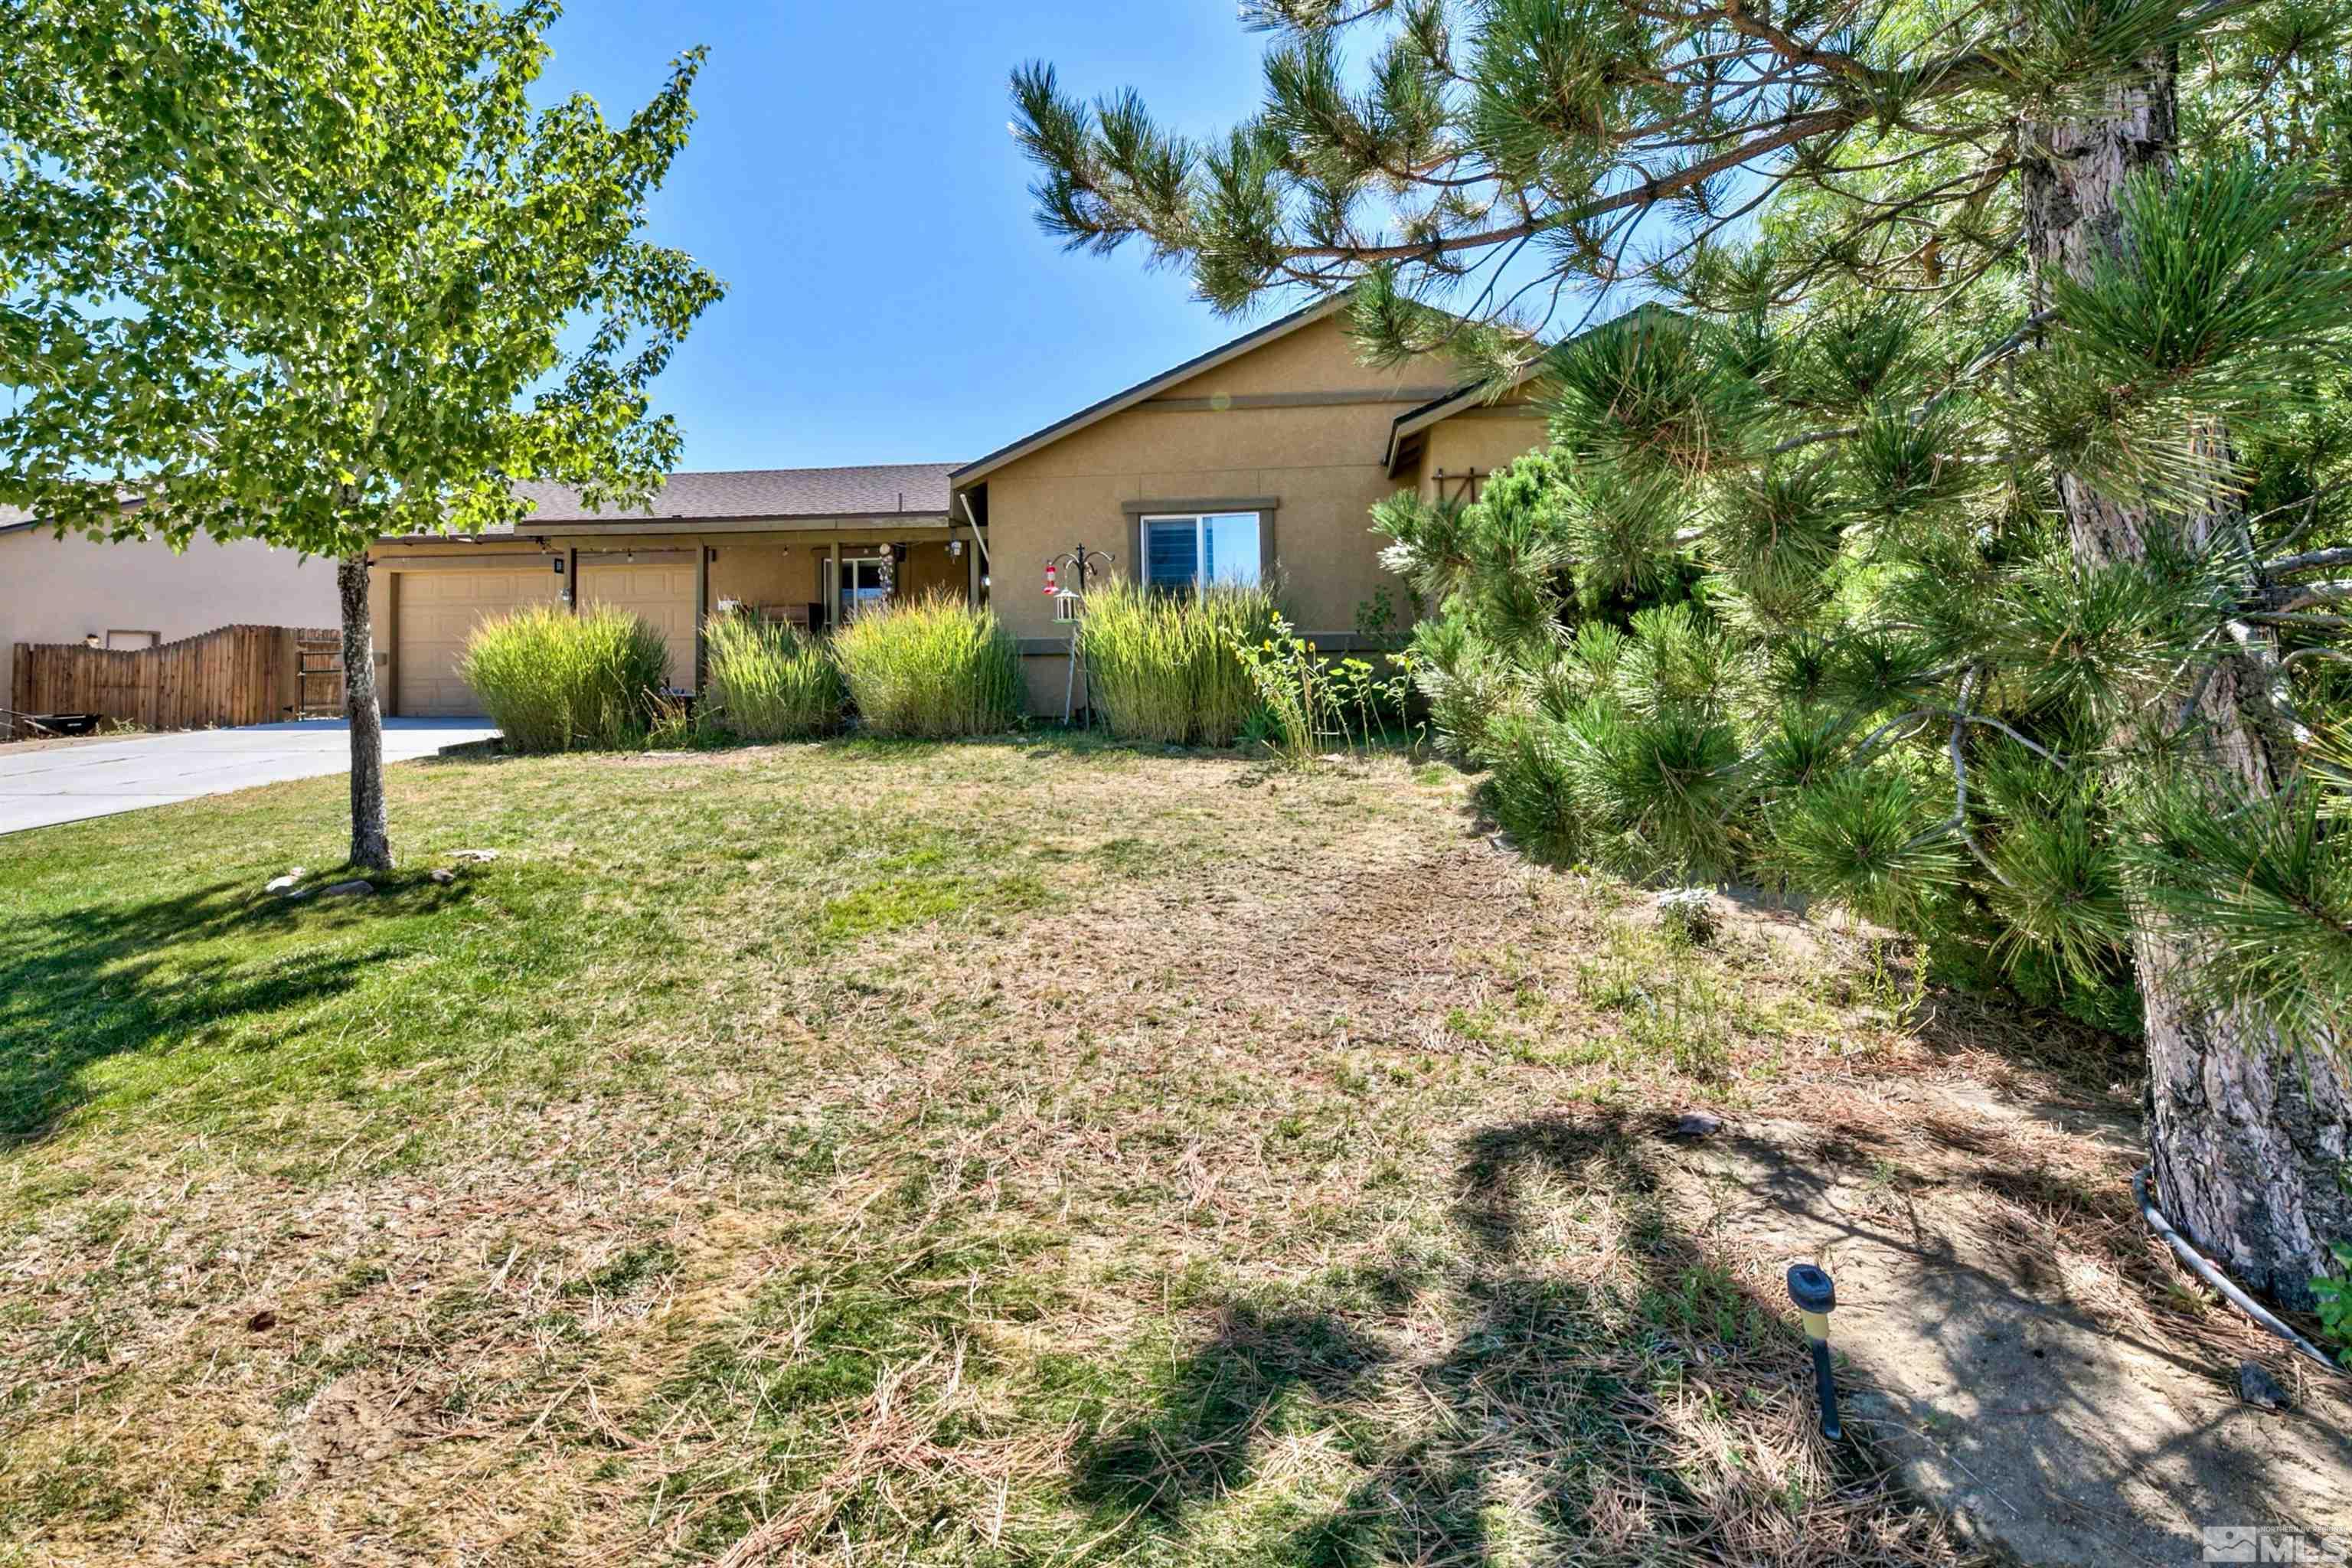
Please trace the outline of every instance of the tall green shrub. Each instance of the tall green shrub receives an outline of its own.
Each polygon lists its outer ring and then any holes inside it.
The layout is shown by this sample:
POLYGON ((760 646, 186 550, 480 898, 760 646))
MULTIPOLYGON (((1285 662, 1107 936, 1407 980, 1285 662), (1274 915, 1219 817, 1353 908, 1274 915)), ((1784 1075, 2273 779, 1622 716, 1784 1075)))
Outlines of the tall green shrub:
POLYGON ((1265 637, 1276 616, 1274 594, 1262 587, 1217 584, 1198 595, 1155 595, 1127 579, 1116 578, 1088 593, 1080 638, 1091 703, 1115 736, 1172 744, 1231 745, 1257 699, 1254 685, 1234 649, 1265 637))
POLYGON ((474 631, 459 670, 513 752, 541 752, 621 746, 642 735, 669 676, 668 647, 658 630, 631 612, 606 605, 573 614, 557 606, 535 606, 486 621, 474 631))
POLYGON ((847 697, 839 666, 820 640, 789 625, 772 625, 747 615, 728 615, 711 619, 706 630, 708 695, 724 726, 742 739, 758 742, 802 738, 828 732, 841 725, 847 697))
POLYGON ((936 738, 998 732, 1013 726, 1020 717, 1023 685, 1017 647, 992 613, 940 595, 863 615, 835 635, 834 645, 852 700, 868 732, 886 737, 936 738))

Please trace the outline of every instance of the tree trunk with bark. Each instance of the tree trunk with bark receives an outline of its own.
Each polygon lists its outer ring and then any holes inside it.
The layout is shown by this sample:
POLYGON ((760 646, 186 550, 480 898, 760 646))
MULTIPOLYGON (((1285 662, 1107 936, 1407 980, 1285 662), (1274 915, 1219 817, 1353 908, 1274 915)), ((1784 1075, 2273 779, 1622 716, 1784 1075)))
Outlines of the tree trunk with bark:
POLYGON ((368 563, 364 552, 338 560, 337 581, 341 602, 344 680, 351 746, 350 793, 352 826, 350 861, 353 866, 383 871, 394 866, 383 787, 383 733, 381 708, 376 686, 368 563))
MULTIPOLYGON (((2175 1226, 2249 1287, 2292 1306, 2311 1303, 2310 1279, 2327 1269, 2329 1242, 2352 1237, 2352 1198, 2341 1178, 2352 1144, 2352 1097, 2344 1079, 2342 1035, 2299 1053, 2255 1016, 2201 1005, 2189 981, 2200 958, 2193 939, 2152 921, 2135 932, 2133 946, 2144 1005, 2149 1071, 2147 1132, 2161 1205, 2175 1226)), ((2177 143, 2176 58, 2165 54, 2146 58, 2137 78, 2109 89, 2097 113, 2023 126, 2025 229, 2040 306, 2049 304, 2049 279, 2061 272, 2084 279, 2094 256, 2122 244, 2118 198, 2132 174, 2170 168, 2177 143)), ((2243 626, 2210 669, 2190 669, 2158 710, 2177 714, 2203 682, 2186 721, 2187 754, 2218 808, 2273 795, 2299 772, 2290 723, 2272 699, 2282 687, 2274 637, 2243 626)), ((2166 529, 2200 545, 2247 528, 2242 510, 2226 501, 2189 517, 2158 516, 2104 497, 2072 475, 2059 477, 2074 559, 2091 568, 2147 558, 2151 529, 2166 529)), ((2182 440, 2226 446, 2225 430, 2183 430, 2182 440)))

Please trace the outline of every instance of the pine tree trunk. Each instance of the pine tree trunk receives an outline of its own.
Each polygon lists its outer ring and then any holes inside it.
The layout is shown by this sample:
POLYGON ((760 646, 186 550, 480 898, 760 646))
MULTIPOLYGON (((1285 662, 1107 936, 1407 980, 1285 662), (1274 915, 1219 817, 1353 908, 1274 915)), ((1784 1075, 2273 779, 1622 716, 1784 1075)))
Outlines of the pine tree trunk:
POLYGON ((364 552, 337 561, 337 581, 341 603, 344 679, 351 747, 350 790, 352 829, 350 861, 353 866, 376 870, 391 869, 393 863, 384 796, 382 717, 375 679, 368 563, 364 552))
MULTIPOLYGON (((2134 949, 2144 1005, 2149 1070, 2147 1132, 2161 1205, 2174 1225, 2247 1286, 2289 1305, 2309 1305, 2311 1278, 2326 1270, 2329 1241, 2352 1237, 2352 1200, 2339 1178, 2352 1146, 2352 1101, 2336 1059, 2345 1042, 2305 1057, 2292 1050, 2258 1018, 2198 1005, 2185 982, 2198 958, 2183 935, 2151 923, 2135 933, 2134 949)), ((2085 277, 2091 257, 2119 240, 2118 195, 2130 174, 2170 166, 2176 142, 2175 58, 2147 58, 2138 79, 2109 89, 2102 113, 2023 127, 2025 235, 2041 299, 2057 272, 2085 277)), ((2208 681, 2188 726, 2216 804, 2273 794, 2298 765, 2272 698, 2278 656, 2268 635, 2250 627, 2215 670, 2186 677, 2208 681)), ((2146 558, 2150 515, 2100 496, 2069 474, 2059 477, 2074 559, 2088 567, 2146 558)), ((2195 518, 2162 520, 2201 542, 2246 526, 2240 510, 2220 506, 2195 518)), ((2178 713, 2190 691, 2186 684, 2161 701, 2160 711, 2178 713)), ((2183 440, 2226 441, 2224 431, 2183 432, 2183 440)))

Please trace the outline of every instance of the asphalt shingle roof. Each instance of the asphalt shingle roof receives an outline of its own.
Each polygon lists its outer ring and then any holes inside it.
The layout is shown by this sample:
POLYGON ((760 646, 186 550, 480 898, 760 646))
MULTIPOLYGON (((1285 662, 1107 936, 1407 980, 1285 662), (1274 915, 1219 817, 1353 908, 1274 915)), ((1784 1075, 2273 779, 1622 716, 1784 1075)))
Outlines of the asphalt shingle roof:
POLYGON ((650 500, 650 511, 586 510, 568 486, 537 482, 520 484, 518 489, 539 503, 536 511, 520 526, 530 528, 556 522, 626 523, 635 521, 687 521, 896 515, 941 515, 949 510, 950 463, 926 463, 835 468, 681 472, 670 475, 650 500))

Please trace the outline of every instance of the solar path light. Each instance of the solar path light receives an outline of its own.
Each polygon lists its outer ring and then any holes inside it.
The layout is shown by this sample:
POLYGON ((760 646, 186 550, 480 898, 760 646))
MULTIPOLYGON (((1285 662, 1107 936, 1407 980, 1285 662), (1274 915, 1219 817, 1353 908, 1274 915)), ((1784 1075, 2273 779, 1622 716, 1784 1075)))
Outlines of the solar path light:
POLYGON ((1836 1302, 1832 1277, 1818 1266, 1807 1263, 1794 1265, 1788 1270, 1787 1284, 1790 1297, 1800 1311, 1804 1331, 1811 1345, 1820 1413, 1820 1428, 1824 1437, 1834 1442, 1842 1438, 1833 1373, 1828 1342, 1828 1318, 1836 1302))

